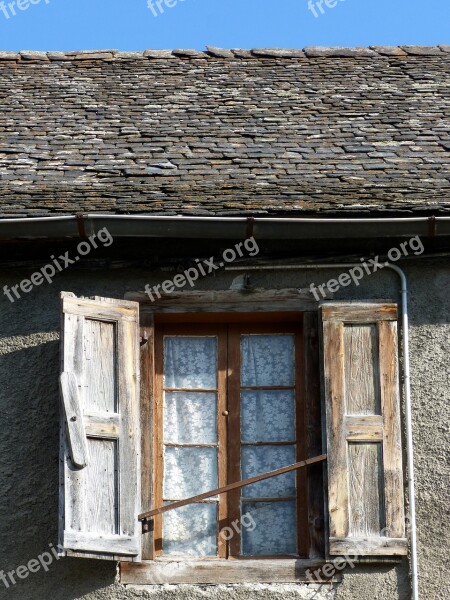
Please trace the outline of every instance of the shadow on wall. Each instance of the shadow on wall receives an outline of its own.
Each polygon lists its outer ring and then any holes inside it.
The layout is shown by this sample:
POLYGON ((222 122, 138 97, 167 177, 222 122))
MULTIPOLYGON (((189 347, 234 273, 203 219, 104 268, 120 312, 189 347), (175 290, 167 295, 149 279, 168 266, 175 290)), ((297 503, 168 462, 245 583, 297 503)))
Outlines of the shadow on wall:
MULTIPOLYGON (((57 545, 58 501, 59 427, 59 344, 58 340, 42 341, 33 347, 14 348, 8 347, 6 353, 2 350, 0 339, 0 412, 1 418, 0 453, 0 520, 1 526, 0 569, 7 573, 50 551, 49 544, 57 545)), ((62 558, 49 564, 47 573, 43 567, 21 580, 15 575, 16 585, 8 579, 8 589, 0 579, 0 598, 15 600, 72 600, 114 584, 116 573, 116 563, 102 561, 62 558)))

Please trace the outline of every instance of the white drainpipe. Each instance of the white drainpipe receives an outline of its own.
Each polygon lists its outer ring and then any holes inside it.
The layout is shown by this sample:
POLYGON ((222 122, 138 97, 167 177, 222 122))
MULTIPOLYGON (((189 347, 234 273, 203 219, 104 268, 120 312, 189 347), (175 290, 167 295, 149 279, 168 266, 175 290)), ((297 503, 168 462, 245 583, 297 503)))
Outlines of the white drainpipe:
POLYGON ((410 525, 411 561, 411 570, 412 596, 413 600, 419 600, 418 579, 418 570, 416 524, 415 483, 414 469, 412 415, 410 381, 409 339, 408 291, 406 275, 399 266, 388 264, 387 266, 399 274, 401 281, 402 311, 403 347, 403 361, 405 400, 405 407, 407 452, 408 483, 409 497, 410 525))

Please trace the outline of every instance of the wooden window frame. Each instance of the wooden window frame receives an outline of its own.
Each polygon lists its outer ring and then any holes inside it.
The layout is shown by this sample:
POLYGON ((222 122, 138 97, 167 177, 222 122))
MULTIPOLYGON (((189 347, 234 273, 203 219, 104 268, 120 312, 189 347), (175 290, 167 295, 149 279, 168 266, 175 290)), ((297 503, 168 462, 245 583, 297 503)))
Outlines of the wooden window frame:
MULTIPOLYGON (((275 314, 266 313, 266 324, 252 323, 230 325, 228 335, 228 356, 232 357, 229 365, 228 380, 228 409, 230 413, 229 428, 236 432, 236 436, 228 441, 229 462, 228 471, 228 479, 229 483, 241 480, 241 448, 240 399, 242 387, 240 383, 240 336, 250 334, 285 334, 289 333, 295 335, 295 382, 294 386, 296 422, 296 462, 306 459, 305 438, 304 398, 302 392, 304 376, 302 344, 303 340, 302 313, 294 314, 295 320, 289 323, 283 321, 279 323, 275 314)), ((296 558, 306 558, 308 545, 307 508, 306 502, 307 494, 307 481, 305 469, 298 469, 296 473, 297 492, 296 499, 297 529, 297 553, 296 558)), ((241 518, 240 511, 241 489, 235 489, 228 494, 228 512, 229 524, 241 518)), ((242 559, 275 558, 283 558, 283 555, 263 555, 253 556, 241 555, 240 551, 241 543, 240 535, 237 534, 230 539, 230 558, 242 559)), ((293 555, 284 555, 285 559, 293 555)), ((247 444, 251 446, 257 444, 247 444)))
MULTIPOLYGON (((187 335, 196 336, 215 336, 218 340, 218 386, 216 391, 218 395, 217 412, 218 438, 218 488, 241 480, 240 375, 240 336, 250 334, 295 334, 295 386, 296 437, 293 441, 296 447, 296 463, 306 458, 306 433, 304 409, 303 324, 302 313, 278 313, 265 313, 264 317, 234 314, 231 325, 227 323, 228 315, 221 313, 215 317, 219 322, 206 323, 203 316, 185 315, 182 323, 179 317, 163 319, 163 323, 155 323, 155 385, 153 407, 154 420, 153 431, 155 464, 153 481, 155 506, 163 506, 164 499, 162 493, 164 474, 163 448, 164 444, 162 437, 163 427, 163 341, 165 336, 187 335), (235 435, 228 435, 230 430, 235 435)), ((265 558, 307 558, 308 542, 307 469, 297 469, 296 474, 297 488, 296 503, 297 525, 297 555, 241 555, 241 537, 238 531, 227 543, 219 534, 218 539, 218 558, 225 559, 230 558, 247 560, 265 558)), ((235 522, 239 522, 241 518, 240 510, 241 490, 236 489, 221 497, 218 504, 218 515, 219 531, 235 522)), ((162 514, 154 517, 154 557, 164 557, 162 550, 162 514)))
MULTIPOLYGON (((226 401, 226 374, 227 368, 226 345, 226 327, 222 325, 195 324, 192 320, 181 324, 162 324, 155 327, 155 383, 153 405, 154 417, 152 435, 154 442, 154 476, 153 481, 155 506, 163 506, 163 493, 164 471, 163 450, 164 446, 163 437, 163 397, 164 393, 163 382, 163 341, 165 336, 213 336, 218 338, 218 375, 217 388, 209 391, 217 392, 218 462, 218 486, 221 487, 227 484, 227 461, 228 431, 226 415, 227 408, 226 401)), ((162 514, 154 517, 154 557, 163 556, 162 549, 162 514)), ((227 503, 219 499, 218 503, 218 516, 219 530, 226 526, 228 521, 227 512, 227 503)), ((225 541, 218 535, 218 558, 227 558, 227 550, 225 541)))
MULTIPOLYGON (((267 321, 268 315, 277 313, 280 320, 291 320, 290 312, 303 313, 304 342, 303 346, 305 414, 307 457, 311 458, 322 454, 322 412, 320 391, 319 328, 319 302, 314 301, 308 290, 286 289, 245 292, 221 291, 187 292, 165 296, 151 303, 145 293, 127 293, 125 298, 140 302, 141 328, 141 417, 142 429, 151 428, 153 417, 154 329, 155 323, 185 321, 188 315, 206 323, 220 320, 218 313, 226 314, 227 320, 240 322, 244 313, 247 322, 267 321)), ((142 535, 142 561, 138 563, 120 563, 121 583, 128 585, 150 585, 166 583, 179 584, 208 584, 258 582, 265 583, 311 582, 307 571, 320 569, 319 582, 341 581, 339 573, 327 578, 321 568, 328 563, 325 557, 325 509, 324 466, 320 463, 309 466, 307 470, 308 547, 308 559, 261 558, 246 560, 214 559, 210 560, 170 559, 155 557, 153 551, 153 534, 152 530, 142 535)), ((153 443, 150 436, 142 436, 142 491, 141 510, 154 509, 152 468, 153 460, 153 443)))

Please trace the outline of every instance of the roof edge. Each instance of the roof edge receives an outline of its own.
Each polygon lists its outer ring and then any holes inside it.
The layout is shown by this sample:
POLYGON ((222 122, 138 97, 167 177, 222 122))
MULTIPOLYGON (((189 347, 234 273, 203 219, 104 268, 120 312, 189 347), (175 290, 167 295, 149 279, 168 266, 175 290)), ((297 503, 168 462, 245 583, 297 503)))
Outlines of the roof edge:
POLYGON ((207 46, 205 51, 190 49, 156 50, 149 49, 144 51, 134 52, 127 52, 115 50, 91 50, 69 51, 65 52, 55 51, 42 52, 38 51, 0 51, 0 62, 7 61, 25 62, 36 61, 46 62, 99 60, 104 61, 174 59, 264 59, 333 58, 398 58, 446 56, 450 55, 450 45, 443 44, 434 46, 407 45, 397 46, 344 47, 327 47, 311 46, 300 49, 276 48, 236 49, 226 49, 213 46, 207 46))

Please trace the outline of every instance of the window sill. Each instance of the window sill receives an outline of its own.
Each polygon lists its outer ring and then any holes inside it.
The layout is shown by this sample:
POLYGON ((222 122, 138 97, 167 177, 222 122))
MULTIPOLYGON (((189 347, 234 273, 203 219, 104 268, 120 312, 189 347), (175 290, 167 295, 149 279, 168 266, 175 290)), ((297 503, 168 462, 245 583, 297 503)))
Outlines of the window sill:
POLYGON ((316 583, 336 581, 340 581, 339 573, 331 578, 318 579, 312 575, 310 578, 308 571, 313 572, 328 563, 323 559, 257 559, 235 560, 210 559, 196 560, 171 560, 165 559, 138 563, 120 562, 120 582, 125 585, 197 584, 269 583, 288 583, 303 582, 316 583))

